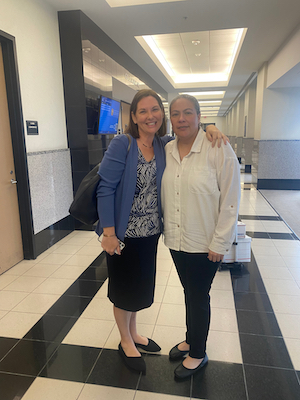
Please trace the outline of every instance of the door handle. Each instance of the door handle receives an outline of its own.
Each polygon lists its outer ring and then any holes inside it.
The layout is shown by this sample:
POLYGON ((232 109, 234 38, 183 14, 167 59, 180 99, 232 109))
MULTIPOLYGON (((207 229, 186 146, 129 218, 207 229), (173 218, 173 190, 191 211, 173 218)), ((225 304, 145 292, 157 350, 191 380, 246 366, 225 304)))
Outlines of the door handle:
POLYGON ((17 184, 17 181, 13 179, 11 179, 11 183, 13 184, 17 184))

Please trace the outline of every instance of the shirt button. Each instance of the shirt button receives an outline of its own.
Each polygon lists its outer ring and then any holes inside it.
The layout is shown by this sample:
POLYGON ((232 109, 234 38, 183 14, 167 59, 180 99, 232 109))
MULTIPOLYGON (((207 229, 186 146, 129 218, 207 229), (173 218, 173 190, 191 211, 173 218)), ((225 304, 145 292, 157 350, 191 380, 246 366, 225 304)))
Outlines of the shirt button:
POLYGON ((179 175, 176 176, 179 177, 179 175))
POLYGON ((181 226, 177 225, 178 228, 181 226))
POLYGON ((179 195, 179 192, 177 192, 177 195, 179 195))

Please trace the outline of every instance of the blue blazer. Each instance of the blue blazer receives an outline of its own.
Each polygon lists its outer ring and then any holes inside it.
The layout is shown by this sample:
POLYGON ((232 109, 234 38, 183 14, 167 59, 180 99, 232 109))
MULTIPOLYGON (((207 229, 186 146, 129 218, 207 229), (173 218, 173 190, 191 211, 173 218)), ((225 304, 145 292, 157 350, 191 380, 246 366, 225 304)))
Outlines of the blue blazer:
MULTIPOLYGON (((135 138, 131 138, 131 145, 128 153, 128 139, 126 135, 117 135, 111 142, 100 165, 98 172, 100 179, 97 189, 97 204, 99 219, 95 232, 99 235, 103 232, 103 228, 114 226, 116 231, 116 235, 120 240, 124 240, 136 187, 137 173, 138 151, 137 142, 135 138)), ((158 206, 161 228, 162 232, 161 190, 161 181, 166 163, 164 145, 174 137, 166 136, 162 137, 154 136, 153 145, 156 162, 157 173, 156 177, 158 201, 158 206)))

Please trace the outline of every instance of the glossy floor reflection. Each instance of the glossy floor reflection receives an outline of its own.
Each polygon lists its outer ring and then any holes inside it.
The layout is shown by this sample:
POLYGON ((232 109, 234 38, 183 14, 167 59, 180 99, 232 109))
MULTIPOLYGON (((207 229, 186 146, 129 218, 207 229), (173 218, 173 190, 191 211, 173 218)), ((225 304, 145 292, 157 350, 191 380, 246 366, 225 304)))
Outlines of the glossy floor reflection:
POLYGON ((169 253, 160 240, 159 246, 155 300, 150 309, 141 311, 138 316, 138 327, 141 334, 152 338, 160 344, 162 349, 159 355, 143 354, 148 369, 145 376, 129 371, 124 365, 117 351, 119 336, 114 320, 111 304, 107 298, 106 262, 94 232, 75 231, 34 260, 23 261, 0 277, 0 400, 90 400, 95 399, 154 400, 197 399, 220 400, 300 400, 300 266, 299 262, 300 246, 296 236, 251 182, 251 176, 242 174, 243 186, 239 219, 246 223, 247 234, 252 237, 252 261, 238 268, 227 265, 217 273, 211 292, 212 317, 207 349, 209 360, 207 367, 187 381, 175 382, 173 372, 178 363, 170 362, 168 358, 169 349, 184 338, 185 328, 184 302, 182 289, 169 253))

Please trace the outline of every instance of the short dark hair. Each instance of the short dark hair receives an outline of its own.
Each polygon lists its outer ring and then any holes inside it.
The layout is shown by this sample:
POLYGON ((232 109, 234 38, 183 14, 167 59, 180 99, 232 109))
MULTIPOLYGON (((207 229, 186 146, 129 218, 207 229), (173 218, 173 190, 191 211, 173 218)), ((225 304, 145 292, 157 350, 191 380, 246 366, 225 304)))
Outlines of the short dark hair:
POLYGON ((193 96, 186 94, 181 94, 172 100, 170 104, 170 115, 171 113, 171 109, 174 102, 181 98, 183 98, 192 102, 196 111, 197 115, 201 114, 199 103, 197 99, 193 96))
POLYGON ((135 95, 130 106, 130 111, 129 124, 125 131, 125 133, 131 134, 134 138, 139 138, 138 127, 133 121, 132 116, 132 114, 135 115, 137 110, 137 106, 140 101, 144 98, 150 96, 156 99, 163 113, 163 119, 162 124, 157 133, 156 134, 160 137, 164 136, 166 133, 166 123, 164 109, 161 98, 160 98, 156 92, 150 89, 145 89, 138 91, 135 95))

